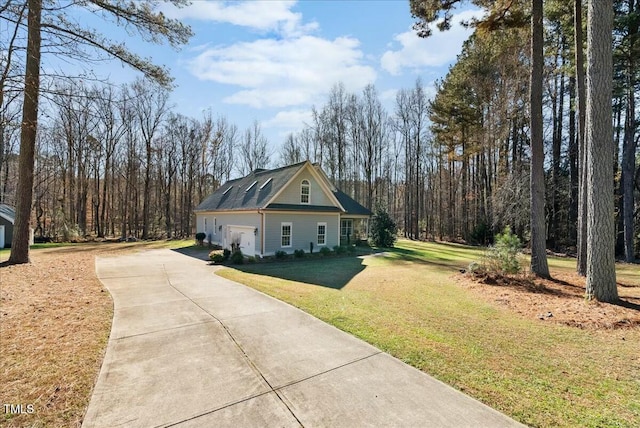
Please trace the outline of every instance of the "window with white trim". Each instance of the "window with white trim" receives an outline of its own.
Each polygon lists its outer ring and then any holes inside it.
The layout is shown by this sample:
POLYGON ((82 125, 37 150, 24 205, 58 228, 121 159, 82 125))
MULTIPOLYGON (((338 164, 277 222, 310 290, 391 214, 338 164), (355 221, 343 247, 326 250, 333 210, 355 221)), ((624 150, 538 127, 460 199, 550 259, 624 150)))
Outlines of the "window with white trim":
POLYGON ((322 245, 326 245, 326 237, 327 223, 325 222, 319 222, 317 225, 317 245, 322 246, 322 245))
POLYGON ((302 204, 309 204, 310 202, 310 183, 308 180, 304 179, 301 183, 301 198, 300 200, 302 204))
POLYGON ((285 248, 287 247, 291 247, 292 245, 292 223, 290 222, 282 222, 281 225, 281 247, 285 248))
POLYGON ((341 238, 346 239, 346 238, 350 238, 352 235, 353 226, 352 219, 343 219, 341 222, 341 238))

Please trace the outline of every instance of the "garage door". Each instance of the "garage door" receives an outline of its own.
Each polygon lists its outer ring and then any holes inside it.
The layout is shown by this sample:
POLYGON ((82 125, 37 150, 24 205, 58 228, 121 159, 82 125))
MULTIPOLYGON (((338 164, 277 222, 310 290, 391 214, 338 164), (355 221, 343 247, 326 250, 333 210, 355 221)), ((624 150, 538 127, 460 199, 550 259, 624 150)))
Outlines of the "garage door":
POLYGON ((238 243, 243 254, 247 256, 255 256, 255 236, 254 232, 255 228, 248 226, 229 226, 230 238, 230 243, 238 243))

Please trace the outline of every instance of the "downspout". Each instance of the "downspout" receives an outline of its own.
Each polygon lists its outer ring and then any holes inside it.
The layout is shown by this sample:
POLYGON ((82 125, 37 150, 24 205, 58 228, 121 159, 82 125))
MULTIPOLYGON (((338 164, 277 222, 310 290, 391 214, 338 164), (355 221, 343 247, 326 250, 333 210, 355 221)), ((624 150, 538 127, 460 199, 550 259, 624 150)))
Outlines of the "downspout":
POLYGON ((265 236, 265 217, 264 213, 262 209, 259 209, 258 212, 261 216, 261 228, 260 237, 261 235, 260 242, 261 245, 260 252, 261 257, 264 257, 265 236))

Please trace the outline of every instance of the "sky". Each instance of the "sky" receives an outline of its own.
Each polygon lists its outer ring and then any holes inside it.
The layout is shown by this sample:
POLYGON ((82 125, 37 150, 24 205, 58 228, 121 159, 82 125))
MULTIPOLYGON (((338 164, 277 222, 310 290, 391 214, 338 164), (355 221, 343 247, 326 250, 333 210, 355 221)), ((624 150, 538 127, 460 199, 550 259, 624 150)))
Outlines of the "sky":
MULTIPOLYGON (((301 130, 310 120, 312 106, 320 107, 326 102, 329 91, 334 84, 342 81, 347 91, 359 93, 367 84, 374 83, 384 106, 392 113, 396 93, 399 89, 412 87, 419 77, 432 95, 434 81, 443 77, 460 52, 463 42, 472 32, 458 23, 480 14, 476 10, 457 11, 451 31, 443 33, 437 31, 428 39, 420 39, 411 28, 414 22, 409 10, 409 0, 316 0, 284 1, 269 0, 229 1, 194 1, 190 7, 179 9, 167 4, 160 5, 165 16, 178 19, 191 26, 194 34, 188 45, 177 51, 167 46, 151 45, 133 40, 128 43, 128 48, 170 68, 176 87, 171 97, 176 112, 197 118, 210 109, 214 116, 224 115, 242 131, 255 120, 259 121, 274 153, 278 150, 288 133, 301 130)), ((105 66, 112 80, 132 81, 136 74, 120 64, 105 66)))

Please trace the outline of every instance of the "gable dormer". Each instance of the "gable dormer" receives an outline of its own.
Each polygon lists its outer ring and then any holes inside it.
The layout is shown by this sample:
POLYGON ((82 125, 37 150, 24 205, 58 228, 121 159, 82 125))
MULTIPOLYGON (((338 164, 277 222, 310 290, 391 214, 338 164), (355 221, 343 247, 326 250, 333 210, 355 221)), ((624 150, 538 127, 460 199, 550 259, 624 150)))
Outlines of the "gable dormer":
POLYGON ((298 172, 270 202, 274 204, 282 204, 289 205, 334 207, 342 211, 343 209, 340 203, 331 190, 332 184, 325 179, 324 175, 318 173, 315 167, 309 162, 307 162, 298 172))

